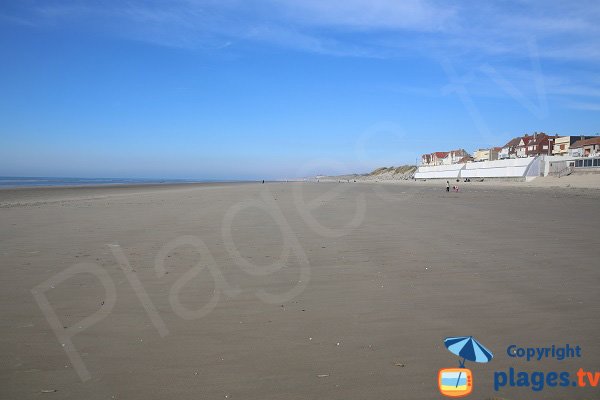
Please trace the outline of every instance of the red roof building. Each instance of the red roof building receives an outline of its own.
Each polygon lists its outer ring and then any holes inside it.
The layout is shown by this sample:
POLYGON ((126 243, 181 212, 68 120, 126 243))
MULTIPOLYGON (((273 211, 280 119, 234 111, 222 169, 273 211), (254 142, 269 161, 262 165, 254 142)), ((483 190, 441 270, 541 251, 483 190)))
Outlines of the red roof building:
POLYGON ((571 147, 574 153, 581 156, 591 156, 600 154, 600 137, 595 137, 593 138, 576 141, 571 147))
POLYGON ((558 136, 550 136, 542 132, 536 133, 535 132, 533 136, 529 136, 529 140, 526 146, 526 155, 529 157, 533 156, 546 155, 551 155, 554 141, 558 136))
POLYGON ((515 158, 517 157, 517 149, 521 141, 522 137, 520 136, 512 139, 501 148, 498 153, 498 158, 500 159, 515 158))

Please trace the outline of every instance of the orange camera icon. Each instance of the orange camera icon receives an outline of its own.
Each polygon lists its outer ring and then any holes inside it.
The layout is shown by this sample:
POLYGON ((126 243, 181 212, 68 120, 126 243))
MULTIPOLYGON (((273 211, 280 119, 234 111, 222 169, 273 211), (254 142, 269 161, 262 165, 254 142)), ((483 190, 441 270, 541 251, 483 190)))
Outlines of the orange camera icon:
POLYGON ((439 370, 438 379, 438 384, 440 392, 442 395, 450 397, 463 397, 468 395, 472 392, 473 386, 472 374, 471 370, 464 368, 447 368, 439 370))

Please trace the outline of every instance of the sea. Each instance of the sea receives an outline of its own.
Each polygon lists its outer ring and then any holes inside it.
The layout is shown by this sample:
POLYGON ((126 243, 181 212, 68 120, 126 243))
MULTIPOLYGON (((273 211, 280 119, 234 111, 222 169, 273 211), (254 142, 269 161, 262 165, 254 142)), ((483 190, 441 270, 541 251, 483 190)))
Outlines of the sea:
POLYGON ((216 180, 197 180, 175 179, 153 179, 131 178, 94 178, 50 177, 0 177, 0 188, 32 187, 49 186, 82 186, 105 185, 151 184, 165 184, 188 183, 196 183, 223 182, 216 180))

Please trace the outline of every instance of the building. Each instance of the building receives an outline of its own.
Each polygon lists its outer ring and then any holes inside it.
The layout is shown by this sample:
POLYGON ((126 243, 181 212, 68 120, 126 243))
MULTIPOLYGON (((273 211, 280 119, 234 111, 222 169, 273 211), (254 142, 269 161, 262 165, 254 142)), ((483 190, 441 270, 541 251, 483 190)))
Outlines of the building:
POLYGON ((475 162, 486 161, 488 156, 488 150, 484 149, 479 149, 474 152, 473 158, 475 162))
POLYGON ((498 159, 518 158, 527 157, 527 146, 532 137, 527 134, 523 136, 515 137, 499 149, 498 154, 498 159))
POLYGON ((436 152, 428 154, 423 154, 421 158, 421 165, 426 166, 448 165, 453 164, 457 164, 461 160, 466 157, 471 157, 463 148, 458 150, 454 150, 447 152, 436 152))
POLYGON ((518 145, 519 145, 521 138, 522 137, 517 137, 512 139, 499 150, 498 157, 500 159, 516 158, 516 154, 517 154, 516 150, 518 145))
POLYGON ((577 141, 570 146, 570 151, 572 156, 587 157, 595 156, 600 154, 600 137, 592 137, 592 138, 580 140, 577 141))
POLYGON ((525 134, 524 136, 512 139, 510 142, 503 146, 499 153, 499 159, 512 158, 534 157, 541 155, 551 155, 554 144, 554 142, 558 136, 550 136, 542 132, 536 132, 532 135, 525 134))
POLYGON ((557 137, 554 142, 552 150, 552 155, 570 155, 570 148, 576 141, 594 138, 593 136, 585 136, 581 135, 579 136, 567 136, 557 137))
POLYGON ((431 154, 423 154, 421 157, 421 165, 424 166, 428 166, 432 165, 431 160, 431 154))
POLYGON ((443 164, 447 165, 448 164, 456 164, 460 162, 464 157, 470 157, 469 153, 468 153, 463 149, 459 149, 457 150, 453 150, 449 152, 444 160, 443 164))
POLYGON ((444 160, 447 158, 448 154, 448 152, 435 152, 431 154, 432 158, 432 165, 442 165, 444 164, 444 160))
POLYGON ((499 152, 503 149, 499 147, 492 147, 494 148, 486 149, 481 149, 477 150, 474 154, 473 160, 476 162, 483 161, 489 161, 498 160, 499 156, 499 152))
POLYGON ((470 159, 470 155, 463 149, 459 149, 446 152, 436 152, 428 154, 423 154, 421 158, 421 165, 426 166, 449 165, 458 163, 466 157, 470 159))
POLYGON ((422 155, 421 160, 421 165, 428 166, 433 166, 442 165, 444 164, 444 160, 448 157, 449 152, 433 152, 435 153, 426 154, 422 155))
POLYGON ((551 155, 554 142, 557 136, 550 136, 542 132, 536 132, 533 136, 529 136, 529 140, 526 146, 526 157, 533 157, 541 155, 551 155))
POLYGON ((527 157, 527 147, 531 138, 529 135, 525 134, 524 136, 519 138, 519 142, 515 148, 515 153, 517 158, 522 158, 527 157))

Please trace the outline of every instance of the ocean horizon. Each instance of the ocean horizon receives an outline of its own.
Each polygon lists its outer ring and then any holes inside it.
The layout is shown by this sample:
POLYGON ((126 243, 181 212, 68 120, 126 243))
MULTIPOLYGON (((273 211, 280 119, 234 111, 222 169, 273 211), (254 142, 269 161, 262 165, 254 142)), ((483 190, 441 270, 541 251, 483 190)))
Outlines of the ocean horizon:
POLYGON ((0 176, 0 188, 35 187, 39 187, 50 186, 54 187, 61 186, 85 186, 108 185, 145 184, 165 184, 188 183, 206 183, 229 182, 244 182, 249 180, 234 180, 212 179, 172 179, 150 178, 93 178, 71 177, 10 177, 0 176))

